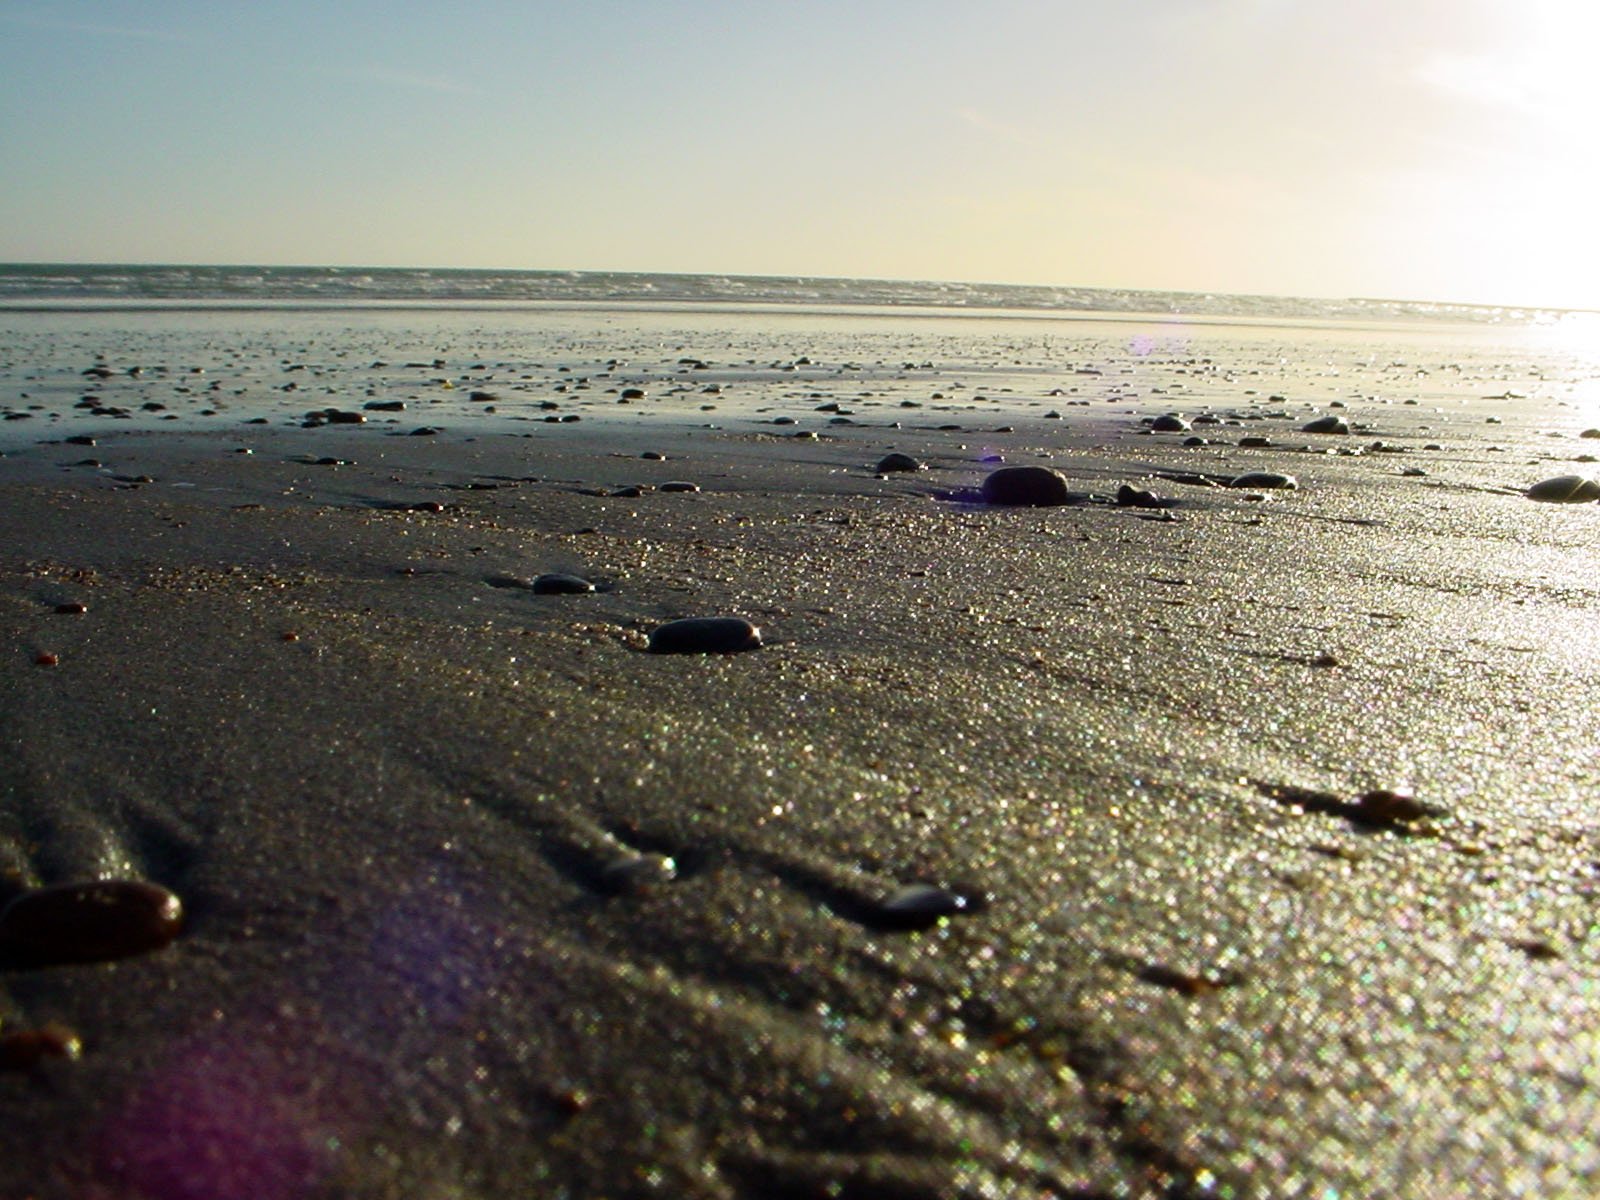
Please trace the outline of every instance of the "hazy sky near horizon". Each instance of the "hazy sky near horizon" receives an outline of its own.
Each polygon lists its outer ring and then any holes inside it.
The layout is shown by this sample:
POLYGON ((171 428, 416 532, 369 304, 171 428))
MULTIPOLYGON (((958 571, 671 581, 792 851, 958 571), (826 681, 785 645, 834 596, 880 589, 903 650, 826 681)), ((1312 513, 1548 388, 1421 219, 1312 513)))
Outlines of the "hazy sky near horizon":
POLYGON ((1376 296, 1600 308, 1600 159, 1593 130, 1600 113, 1600 4, 1574 0, 816 0, 771 6, 742 0, 459 0, 451 5, 323 0, 0 0, 0 260, 462 266, 944 279, 1230 292, 1376 296))

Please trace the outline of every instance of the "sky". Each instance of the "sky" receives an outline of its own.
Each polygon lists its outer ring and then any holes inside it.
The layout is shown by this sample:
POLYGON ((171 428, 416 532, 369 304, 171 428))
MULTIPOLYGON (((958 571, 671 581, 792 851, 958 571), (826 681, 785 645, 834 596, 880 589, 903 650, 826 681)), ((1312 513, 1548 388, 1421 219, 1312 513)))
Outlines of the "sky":
POLYGON ((1600 5, 1588 0, 452 0, 452 4, 316 0, 0 0, 0 261, 539 268, 951 280, 1600 308, 1600 5))

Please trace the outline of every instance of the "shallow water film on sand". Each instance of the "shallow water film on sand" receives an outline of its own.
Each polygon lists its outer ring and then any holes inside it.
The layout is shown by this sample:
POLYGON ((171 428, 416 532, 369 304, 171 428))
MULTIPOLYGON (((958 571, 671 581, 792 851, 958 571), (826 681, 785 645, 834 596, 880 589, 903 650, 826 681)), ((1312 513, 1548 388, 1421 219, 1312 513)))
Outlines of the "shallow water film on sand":
POLYGON ((1600 354, 1574 321, 1537 326, 1026 315, 743 309, 723 299, 715 312, 627 308, 0 312, 0 1100, 0 1195, 105 1200, 475 1197, 1246 1197, 1587 1195, 1596 1168, 1596 813, 1600 354))

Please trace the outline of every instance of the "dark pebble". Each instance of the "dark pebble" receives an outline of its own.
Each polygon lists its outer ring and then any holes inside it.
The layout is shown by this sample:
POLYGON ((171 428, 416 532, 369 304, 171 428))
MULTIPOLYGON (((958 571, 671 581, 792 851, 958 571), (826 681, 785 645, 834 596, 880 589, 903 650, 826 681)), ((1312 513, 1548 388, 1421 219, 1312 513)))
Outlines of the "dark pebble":
POLYGON ((439 434, 441 431, 438 427, 425 426, 414 429, 410 432, 409 436, 431 436, 439 434))
POLYGON ((657 490, 664 493, 696 493, 701 490, 698 484, 687 481, 677 480, 679 481, 669 481, 659 484, 657 490))
POLYGON ((1350 434, 1350 426, 1344 418, 1336 415, 1328 415, 1316 419, 1301 427, 1301 432, 1327 435, 1338 434, 1350 434))
POLYGON ((880 474, 884 474, 900 472, 915 472, 923 469, 924 464, 911 455, 899 452, 893 452, 880 459, 876 466, 875 471, 880 474))
POLYGON ((1600 485, 1590 479, 1574 475, 1567 475, 1541 481, 1526 490, 1525 495, 1532 500, 1555 503, 1581 503, 1600 500, 1600 485))
POLYGON ((729 617, 708 617, 674 620, 658 627, 650 634, 648 648, 650 652, 663 654, 712 653, 731 653, 757 649, 763 645, 759 628, 745 619, 729 617))
POLYGON ((976 907, 967 897, 944 888, 924 883, 917 883, 904 886, 879 903, 870 915, 871 923, 881 928, 913 930, 933 927, 948 917, 974 911, 976 907))
POLYGON ((88 613, 88 608, 86 604, 79 602, 70 602, 56 605, 54 610, 57 615, 78 615, 88 613))
POLYGON ((1292 490, 1298 488, 1298 482, 1295 476, 1273 472, 1258 471, 1245 473, 1234 477, 1227 482, 1226 486, 1230 488, 1253 490, 1292 490))
POLYGON ((30 1071, 40 1067, 46 1059, 76 1060, 81 1057, 82 1047, 81 1038, 71 1028, 58 1022, 52 1022, 39 1028, 14 1031, 0 1037, 0 1070, 30 1071))
POLYGON ((86 435, 76 435, 65 438, 65 444, 91 447, 97 444, 94 437, 86 435))
POLYGON ((658 451, 643 451, 640 456, 643 460, 658 461, 665 461, 667 457, 665 454, 658 451))
POLYGON ((405 401, 394 400, 396 401, 374 401, 368 402, 363 405, 364 410, 379 412, 398 412, 405 411, 405 401))
POLYGON ((530 589, 536 594, 580 594, 591 593, 596 590, 592 582, 574 575, 562 573, 545 573, 534 578, 530 589))
POLYGON ((1159 432, 1188 432, 1191 427, 1188 421, 1175 414, 1166 414, 1154 419, 1150 424, 1151 430, 1159 432))
POLYGON ((0 949, 7 957, 33 965, 104 961, 158 950, 174 940, 183 925, 183 909, 177 895, 158 885, 135 880, 103 880, 39 887, 16 896, 0 913, 0 949))
POLYGON ((1585 439, 1600 439, 1600 428, 1590 428, 1580 432, 1579 437, 1585 439))
POLYGON ((982 498, 989 504, 1013 506, 1057 506, 1071 503, 1073 498, 1067 486, 1067 480, 1060 472, 1042 466, 1013 466, 996 469, 984 479, 981 490, 982 498))
POLYGON ((1140 489, 1124 484, 1119 487, 1115 500, 1117 506, 1156 509, 1169 507, 1171 502, 1160 497, 1151 491, 1140 489))
POLYGON ((1242 448, 1266 448, 1272 445, 1270 439, 1264 436, 1256 435, 1251 435, 1240 438, 1238 445, 1242 448))

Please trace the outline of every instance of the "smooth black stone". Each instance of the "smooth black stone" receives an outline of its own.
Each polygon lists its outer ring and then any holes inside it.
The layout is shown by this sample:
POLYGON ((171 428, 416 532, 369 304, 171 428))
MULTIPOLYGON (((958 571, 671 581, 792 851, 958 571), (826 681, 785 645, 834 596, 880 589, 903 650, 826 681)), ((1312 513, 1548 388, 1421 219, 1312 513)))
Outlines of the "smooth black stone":
POLYGON ((1073 497, 1067 486, 1067 480, 1061 473, 1049 468, 1037 466, 1013 466, 996 469, 984 479, 981 490, 982 498, 990 504, 1013 506, 1057 506, 1073 503, 1073 497))
POLYGON ((899 452, 893 452, 880 459, 875 468, 876 473, 883 474, 901 472, 915 472, 923 469, 924 464, 911 455, 899 452))
POLYGON ((1150 427, 1153 431, 1162 432, 1188 432, 1191 427, 1188 421, 1174 414, 1167 414, 1156 418, 1150 423, 1150 427))
POLYGON ((1259 471, 1244 473, 1229 480, 1225 486, 1236 489, 1263 490, 1290 490, 1298 488, 1298 481, 1291 475, 1272 472, 1259 471))
POLYGON ((1344 418, 1334 415, 1328 415, 1314 420, 1301 427, 1302 432, 1314 434, 1347 434, 1351 432, 1348 422, 1344 418))
POLYGON ((534 578, 530 590, 536 594, 583 594, 595 592, 595 586, 592 582, 574 575, 563 573, 545 573, 534 578))
POLYGON ((12 899, 0 913, 0 955, 26 966, 104 961, 157 950, 171 942, 181 930, 184 910, 176 894, 155 884, 132 880, 100 880, 53 885, 26 891, 12 899))
POLYGON ((1567 475, 1541 481, 1526 490, 1525 495, 1532 500, 1554 503, 1583 503, 1600 500, 1600 484, 1581 476, 1567 475))
POLYGON ((1171 506, 1171 501, 1163 499, 1148 490, 1137 489, 1125 484, 1120 486, 1116 495, 1116 505, 1123 507, 1134 507, 1154 509, 1165 508, 1171 506))
POLYGON ((649 652, 663 654, 678 654, 735 653, 759 648, 763 645, 759 628, 745 619, 729 617, 707 617, 676 620, 657 627, 650 635, 648 646, 649 652))

